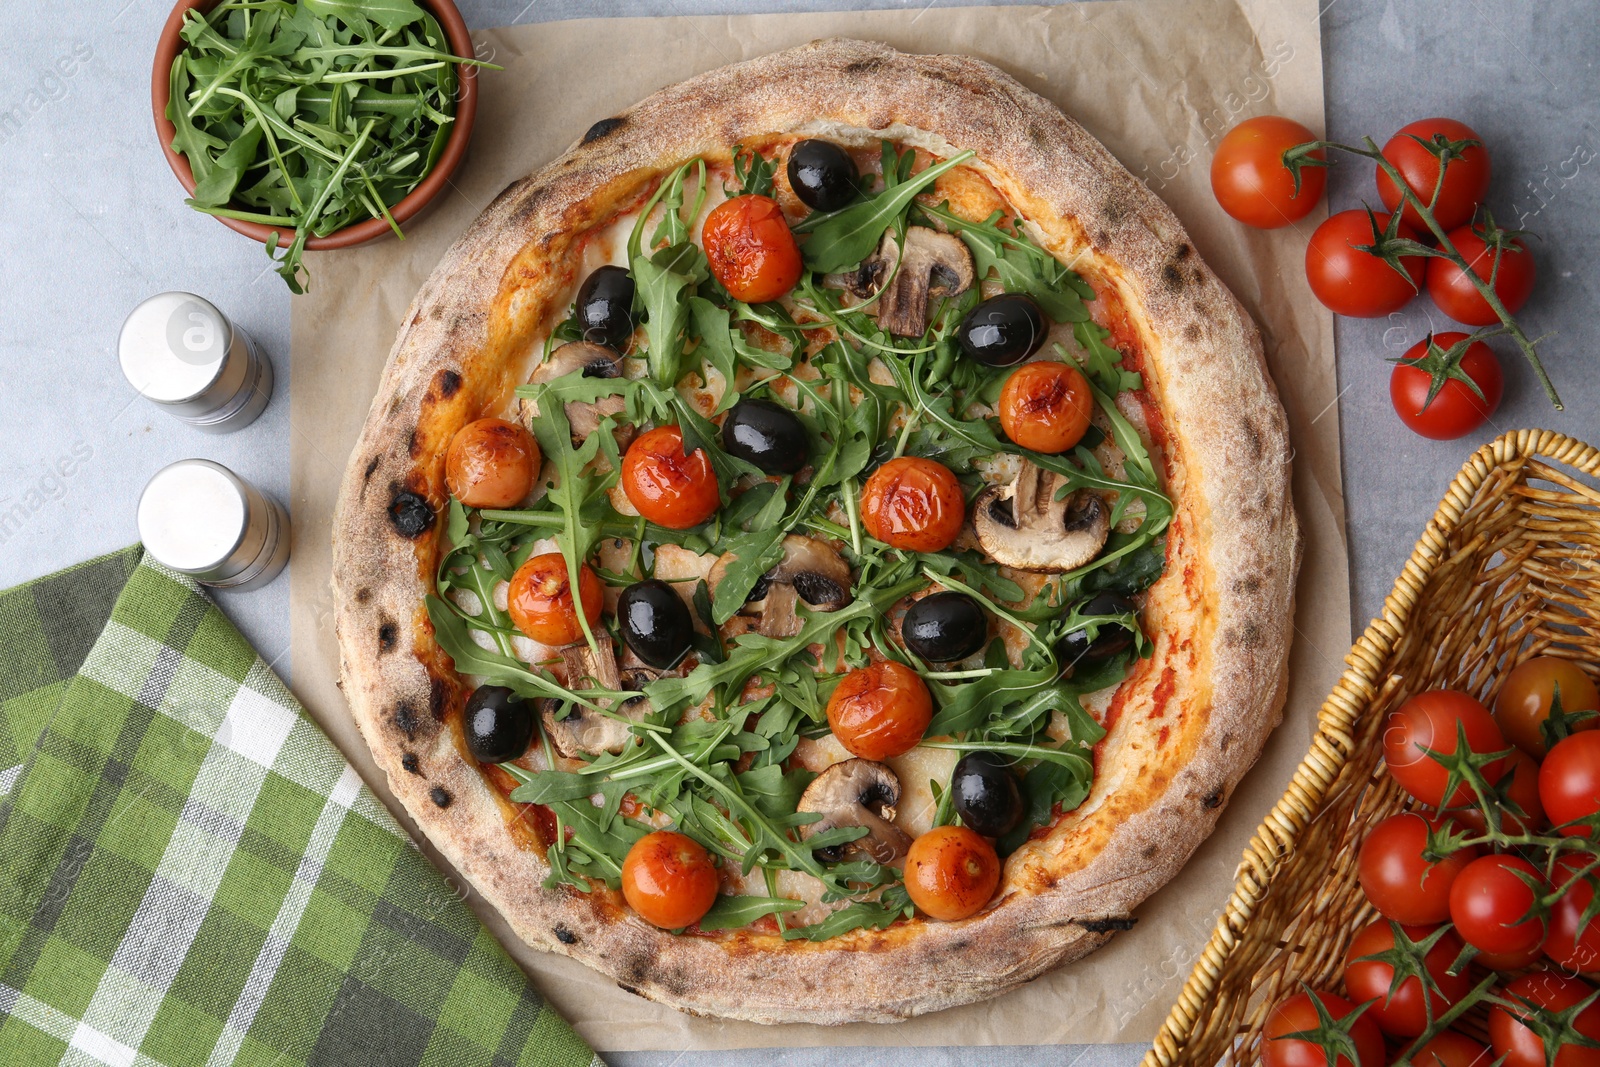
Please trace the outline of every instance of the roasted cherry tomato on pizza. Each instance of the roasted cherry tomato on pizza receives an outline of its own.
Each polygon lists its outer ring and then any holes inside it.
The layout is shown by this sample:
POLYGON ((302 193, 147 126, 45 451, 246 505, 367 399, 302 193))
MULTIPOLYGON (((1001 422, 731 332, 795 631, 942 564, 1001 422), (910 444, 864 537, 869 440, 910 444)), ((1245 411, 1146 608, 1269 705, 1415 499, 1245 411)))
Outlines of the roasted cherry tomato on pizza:
POLYGON ((1539 769, 1539 792, 1547 817, 1562 836, 1600 836, 1592 825, 1566 825, 1600 814, 1600 732, 1586 731, 1563 739, 1551 748, 1539 769))
POLYGON ((1600 999, 1594 999, 1595 987, 1575 977, 1544 971, 1518 977, 1507 983, 1499 995, 1513 1007, 1493 1006, 1489 1014, 1488 1029, 1492 1050, 1496 1057, 1504 1057, 1504 1067, 1580 1067, 1600 1067, 1600 1047, 1588 1047, 1568 1038, 1572 1035, 1600 1044, 1600 999), (1547 1039, 1548 1028, 1528 1025, 1536 1010, 1549 1015, 1574 1012, 1569 1022, 1570 1035, 1552 1035, 1547 1039), (1587 1000, 1587 1006, 1573 1012, 1587 1000))
POLYGON ((800 280, 802 261, 798 245, 777 203, 769 197, 751 194, 734 197, 713 209, 702 228, 702 244, 710 272, 734 298, 751 304, 775 300, 787 293, 800 280))
POLYGON ((1316 1031, 1323 1026, 1318 1006, 1337 1024, 1348 1031, 1356 1052, 1356 1060, 1341 1052, 1332 1067, 1371 1067, 1385 1063, 1383 1035, 1368 1011, 1360 1009, 1345 998, 1329 992, 1295 993, 1275 1007, 1263 1028, 1260 1054, 1264 1067, 1329 1067, 1329 1060, 1322 1045, 1315 1042, 1286 1035, 1316 1031), (1345 1021, 1359 1010, 1360 1014, 1353 1020, 1345 1021))
POLYGON ((446 485, 452 493, 467 507, 497 509, 514 507, 527 496, 539 471, 542 459, 539 446, 527 429, 518 424, 497 418, 483 418, 470 423, 458 430, 452 439, 446 455, 446 485))
POLYGON ((1485 342, 1470 340, 1466 334, 1452 332, 1435 335, 1415 345, 1396 361, 1391 373, 1390 394, 1394 410, 1404 424, 1419 435, 1436 440, 1456 439, 1481 427, 1496 410, 1503 395, 1503 377, 1498 358, 1485 342))
MULTIPOLYGON (((1379 317, 1400 309, 1421 290, 1426 264, 1423 256, 1402 256, 1399 261, 1406 272, 1404 276, 1372 252, 1363 250, 1375 244, 1372 221, 1364 210, 1346 210, 1333 215, 1319 225, 1308 242, 1305 258, 1306 277, 1315 296, 1330 310, 1350 317, 1379 317)), ((1397 236, 1417 240, 1417 233, 1402 223, 1397 236)), ((1380 214, 1375 217, 1380 230, 1387 225, 1390 217, 1380 214)))
MULTIPOLYGON (((1448 118, 1433 118, 1413 122, 1401 128, 1383 147, 1382 154, 1400 173, 1409 189, 1426 205, 1433 201, 1440 170, 1440 157, 1424 143, 1441 136, 1448 142, 1479 141, 1477 145, 1466 145, 1445 166, 1444 181, 1432 211, 1441 228, 1448 231, 1469 222, 1488 190, 1491 169, 1489 155, 1475 131, 1465 124, 1448 118)), ((1401 203, 1400 191, 1382 167, 1378 165, 1375 176, 1379 196, 1387 211, 1394 212, 1401 203)), ((1426 229, 1423 219, 1408 204, 1401 220, 1418 231, 1426 229)))
MULTIPOLYGON (((1368 958, 1394 953, 1397 943, 1393 925, 1387 919, 1379 919, 1361 930, 1346 950, 1344 975, 1347 992, 1356 1003, 1373 1002, 1368 1014, 1387 1035, 1404 1038, 1417 1037, 1426 1031, 1430 1018, 1437 1018, 1471 993, 1475 983, 1468 973, 1453 975, 1448 971, 1464 947, 1459 937, 1447 929, 1422 957, 1429 980, 1426 986, 1416 975, 1408 975, 1395 987, 1396 967, 1388 960, 1368 958)), ((1401 927, 1401 935, 1414 944, 1423 944, 1436 933, 1438 928, 1423 926, 1401 927)))
POLYGON ((905 754, 920 742, 932 718, 933 710, 932 696, 926 684, 915 671, 897 662, 887 661, 851 670, 836 686, 827 704, 826 713, 830 728, 841 744, 854 755, 866 759, 879 761, 905 754))
POLYGON ((705 521, 715 513, 720 503, 720 489, 706 450, 696 449, 691 455, 685 452, 682 434, 678 427, 669 425, 655 428, 639 436, 631 445, 623 458, 620 483, 627 498, 644 519, 669 529, 688 529, 705 521))
POLYGON ((958 536, 965 521, 965 496, 955 475, 945 466, 933 460, 917 457, 899 457, 885 462, 868 479, 862 491, 860 502, 862 521, 869 534, 893 547, 916 552, 936 552, 948 547, 958 536))
MULTIPOLYGON (((1459 784, 1448 799, 1444 795, 1450 772, 1432 755, 1453 756, 1458 752, 1458 739, 1464 735, 1470 752, 1481 757, 1502 752, 1508 748, 1488 709, 1467 694, 1449 690, 1429 690, 1410 699, 1388 717, 1381 739, 1388 771, 1415 799, 1433 807, 1462 807, 1476 802, 1470 786, 1459 784)), ((1496 782, 1505 767, 1491 763, 1484 768, 1485 777, 1496 782)))
POLYGON ((624 860, 621 877, 623 894, 628 903, 642 918, 658 927, 676 929, 688 926, 702 919, 715 902, 720 890, 720 880, 713 859, 704 847, 684 834, 670 831, 655 831, 641 838, 631 847, 624 860))
POLYGON ((1408 812, 1391 816, 1372 826, 1360 847, 1358 858, 1358 878, 1365 895, 1384 917, 1409 925, 1437 924, 1447 921, 1450 915, 1450 889, 1456 877, 1479 854, 1475 848, 1463 848, 1436 862, 1423 858, 1430 830, 1442 826, 1439 820, 1430 821, 1419 814, 1408 812))
POLYGON ((943 921, 957 921, 968 918, 982 910, 993 896, 1001 876, 1001 864, 994 847, 974 830, 961 826, 948 825, 934 828, 913 841, 905 861, 905 884, 913 903, 925 914, 943 921))
MULTIPOLYGON (((1238 221, 1257 228, 1268 229, 1286 226, 1308 215, 1322 197, 1327 179, 1323 166, 1304 166, 1297 193, 1293 173, 1283 164, 1283 153, 1296 146, 1317 139, 1310 129, 1295 121, 1279 116, 1257 116, 1235 126, 1220 140, 1211 165, 1210 178, 1214 195, 1225 212, 1238 221)), ((1320 149, 1310 157, 1321 161, 1326 156, 1320 149)))
POLYGON ((1564 716, 1573 716, 1567 727, 1573 732, 1592 730, 1600 726, 1600 691, 1590 676, 1571 660, 1550 656, 1538 656, 1518 665, 1502 681, 1494 702, 1493 716, 1507 740, 1536 760, 1544 758, 1548 750, 1545 731, 1557 702, 1564 716))
POLYGON ((1020 447, 1041 453, 1058 454, 1075 447, 1088 429, 1094 409, 1094 399, 1086 378, 1076 367, 1066 363, 1050 361, 1024 363, 1008 376, 1002 388, 998 407, 1001 426, 1007 437, 1020 447))
MULTIPOLYGON (((514 573, 508 592, 508 612, 515 626, 528 637, 545 645, 564 646, 584 639, 584 632, 577 613, 566 559, 558 551, 531 556, 514 573)), ((578 566, 579 592, 576 603, 581 605, 584 616, 592 630, 598 625, 603 603, 603 589, 600 581, 586 563, 578 566)))
MULTIPOLYGON (((1514 314, 1525 305, 1533 290, 1536 270, 1532 254, 1520 238, 1497 234, 1494 244, 1484 238, 1487 231, 1478 227, 1464 226, 1449 232, 1448 238, 1468 264, 1471 274, 1487 283, 1508 314, 1514 314)), ((1429 260, 1426 275, 1427 290, 1436 306, 1454 321, 1473 326, 1489 326, 1500 322, 1498 314, 1478 290, 1471 277, 1450 259, 1436 257, 1429 260)))

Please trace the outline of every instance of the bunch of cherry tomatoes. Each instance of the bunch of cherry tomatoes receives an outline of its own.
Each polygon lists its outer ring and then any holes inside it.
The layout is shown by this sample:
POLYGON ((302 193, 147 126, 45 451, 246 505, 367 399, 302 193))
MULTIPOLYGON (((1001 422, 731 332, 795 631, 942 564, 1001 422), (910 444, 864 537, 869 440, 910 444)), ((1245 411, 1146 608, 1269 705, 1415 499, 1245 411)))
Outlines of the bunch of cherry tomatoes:
MULTIPOLYGON (((1316 228, 1307 245, 1304 270, 1314 295, 1333 312, 1352 317, 1382 317, 1400 309, 1425 288, 1439 311, 1452 320, 1470 327, 1492 326, 1502 321, 1465 272, 1452 259, 1401 254, 1393 264, 1368 249, 1375 245, 1374 225, 1383 234, 1425 244, 1436 242, 1441 231, 1478 277, 1488 283, 1508 314, 1518 311, 1532 294, 1535 278, 1534 259, 1517 232, 1496 228, 1491 217, 1476 219, 1490 181, 1490 156, 1475 132, 1466 123, 1435 117, 1404 125, 1384 146, 1381 153, 1428 208, 1433 226, 1408 204, 1394 221, 1403 196, 1381 164, 1375 168, 1376 187, 1384 212, 1355 209, 1336 212, 1316 228), (1476 141, 1448 159, 1440 182, 1440 158, 1426 146, 1438 136, 1451 143, 1476 141)), ((1503 376, 1497 357, 1486 343, 1454 331, 1441 333, 1412 347, 1396 363, 1390 383, 1391 403, 1402 422, 1421 436, 1442 440, 1460 437, 1482 425, 1496 409, 1503 394, 1503 376)), ((1260 116, 1239 124, 1221 139, 1210 170, 1213 191, 1221 207, 1234 218, 1258 229, 1283 227, 1306 217, 1322 197, 1327 176, 1321 164, 1303 167, 1298 188, 1283 154, 1316 138, 1307 127, 1281 116, 1260 116)), ((1310 158, 1325 163, 1320 148, 1310 158)))
POLYGON ((1600 866, 1600 696, 1593 681, 1571 660, 1538 656, 1519 665, 1504 679, 1492 711, 1466 694, 1448 690, 1426 691, 1403 704, 1386 722, 1382 745, 1388 773, 1424 810, 1394 815, 1373 825, 1359 849, 1358 877, 1365 896, 1381 916, 1358 933, 1345 954, 1344 994, 1308 989, 1278 1004, 1264 1028, 1261 1057, 1267 1067, 1376 1067, 1393 1062, 1438 1067, 1588 1067, 1600 1064, 1600 991, 1580 975, 1600 975, 1600 906, 1595 903, 1600 866), (1489 1046, 1447 1025, 1479 1003, 1487 1005, 1489 1046))

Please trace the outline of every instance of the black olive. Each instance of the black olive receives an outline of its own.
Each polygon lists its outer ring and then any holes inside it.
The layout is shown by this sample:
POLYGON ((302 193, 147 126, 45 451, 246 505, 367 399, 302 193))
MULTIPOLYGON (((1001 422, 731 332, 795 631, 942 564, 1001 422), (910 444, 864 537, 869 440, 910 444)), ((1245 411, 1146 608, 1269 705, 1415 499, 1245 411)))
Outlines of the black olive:
POLYGON ((1046 339, 1048 327, 1042 310, 1031 297, 1020 293, 1005 293, 981 302, 966 315, 959 327, 956 336, 959 345, 966 354, 987 365, 998 367, 1012 366, 1025 360, 1040 348, 1046 339))
POLYGON ((925 596, 911 605, 903 617, 902 634, 907 648, 922 659, 931 662, 951 662, 964 659, 982 649, 988 636, 988 624, 983 610, 971 596, 951 591, 942 591, 925 596))
POLYGON ((967 827, 984 837, 1000 837, 1014 828, 1023 816, 1023 803, 1017 779, 1005 758, 990 752, 979 751, 965 754, 956 765, 950 784, 953 806, 967 827))
POLYGON ((467 702, 463 719, 465 735, 470 753, 482 763, 500 763, 516 759, 524 754, 533 736, 535 725, 534 709, 531 703, 506 687, 486 685, 476 689, 467 702))
POLYGON ((672 668, 689 650, 693 639, 693 625, 688 608, 668 583, 655 579, 638 582, 626 588, 620 596, 617 611, 622 637, 630 649, 649 666, 660 669, 672 668))
POLYGON ((858 169, 852 157, 841 147, 826 140, 808 139, 794 145, 788 157, 787 174, 791 187, 802 202, 817 211, 832 212, 847 206, 858 194, 858 169))
MULTIPOLYGON (((1080 665, 1087 666, 1103 662, 1131 647, 1134 639, 1134 632, 1117 622, 1100 625, 1096 637, 1091 641, 1085 628, 1068 632, 1058 641, 1057 654, 1062 666, 1069 670, 1080 665)), ((1095 616, 1118 616, 1137 611, 1136 605, 1128 598, 1104 591, 1075 607, 1080 617, 1095 616)))
POLYGON ((635 294, 635 282, 625 267, 608 265, 597 268, 585 280, 578 293, 575 315, 583 340, 623 351, 635 327, 632 310, 635 294))
POLYGON ((746 460, 768 474, 794 474, 804 466, 808 459, 809 445, 805 429, 794 413, 779 404, 759 399, 745 399, 738 402, 727 415, 721 430, 724 451, 733 456, 746 460))

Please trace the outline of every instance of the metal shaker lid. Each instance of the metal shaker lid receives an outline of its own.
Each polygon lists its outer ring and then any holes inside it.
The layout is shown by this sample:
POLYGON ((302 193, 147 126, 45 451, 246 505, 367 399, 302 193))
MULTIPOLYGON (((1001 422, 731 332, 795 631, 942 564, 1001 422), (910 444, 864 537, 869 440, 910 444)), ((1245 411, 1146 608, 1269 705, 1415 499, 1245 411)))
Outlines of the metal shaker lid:
POLYGON ((282 568, 288 557, 288 520, 281 507, 217 462, 191 458, 164 467, 148 482, 138 504, 138 525, 141 541, 155 559, 176 571, 189 574, 202 583, 220 587, 254 587, 268 583, 282 568))
POLYGON ((215 403, 204 396, 226 371, 233 342, 233 327, 215 306, 201 297, 183 291, 157 294, 137 306, 124 322, 119 339, 119 358, 125 378, 144 396, 161 404, 189 406, 184 402, 198 402, 196 414, 204 413, 215 403))

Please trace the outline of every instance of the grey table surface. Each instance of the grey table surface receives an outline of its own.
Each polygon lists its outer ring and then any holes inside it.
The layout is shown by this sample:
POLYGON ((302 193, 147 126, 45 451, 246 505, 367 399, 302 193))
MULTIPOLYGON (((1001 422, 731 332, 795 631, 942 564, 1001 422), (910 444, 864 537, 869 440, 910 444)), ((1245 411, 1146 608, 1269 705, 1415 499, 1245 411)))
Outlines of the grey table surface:
MULTIPOLYGON (((148 96, 151 48, 170 6, 163 0, 120 0, 67 4, 17 0, 0 6, 0 38, 11 42, 0 60, 0 434, 0 588, 136 541, 134 503, 151 472, 174 460, 200 454, 224 463, 282 500, 288 497, 290 434, 287 397, 290 296, 267 267, 260 248, 185 208, 151 131, 148 96), (275 356, 280 381, 274 403, 255 425, 227 437, 203 437, 139 401, 116 368, 115 343, 122 316, 145 296, 171 288, 207 294, 275 356)), ((1389 406, 1386 362, 1443 321, 1424 297, 1387 320, 1339 320, 1336 329, 1352 602, 1358 626, 1374 615, 1447 484, 1471 450, 1506 429, 1537 426, 1600 439, 1600 376, 1594 374, 1600 273, 1583 262, 1600 236, 1600 25, 1586 0, 1531 5, 1508 0, 1329 0, 1321 16, 1329 136, 1347 143, 1369 133, 1382 138, 1412 118, 1449 114, 1473 124, 1495 152, 1490 202, 1503 223, 1534 228, 1540 283, 1522 319, 1532 334, 1548 334, 1545 360, 1567 403, 1564 413, 1551 410, 1527 367, 1508 351, 1506 398, 1488 426, 1461 441, 1429 442, 1402 430, 1389 406)), ((457 0, 474 29, 576 17, 927 7, 927 0, 596 0, 457 0)), ((887 1063, 1132 1065, 1143 1045, 884 1050, 865 1057, 887 1063)), ((262 591, 219 595, 224 610, 290 681, 287 579, 281 578, 262 591)), ((729 1053, 625 1053, 607 1057, 623 1067, 741 1063, 825 1064, 839 1059, 838 1049, 729 1053)), ((1336 167, 1329 188, 1333 210, 1373 200, 1367 167, 1336 167)))

